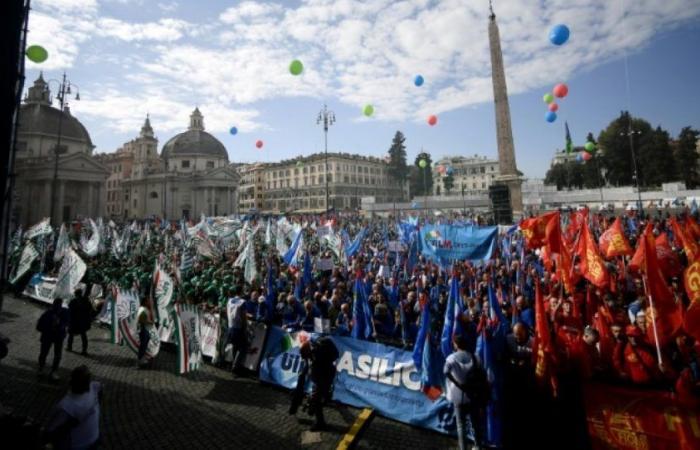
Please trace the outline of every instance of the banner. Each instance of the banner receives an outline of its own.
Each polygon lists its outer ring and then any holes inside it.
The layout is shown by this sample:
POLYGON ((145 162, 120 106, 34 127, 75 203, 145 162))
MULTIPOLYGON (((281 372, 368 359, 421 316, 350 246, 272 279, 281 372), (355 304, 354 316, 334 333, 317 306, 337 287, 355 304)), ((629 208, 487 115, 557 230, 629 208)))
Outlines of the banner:
POLYGON ((588 384, 584 389, 589 436, 593 450, 603 449, 630 450, 644 449, 665 450, 688 450, 700 448, 700 422, 697 405, 684 405, 674 399, 670 393, 659 391, 610 386, 598 384, 588 384))
POLYGON ((60 230, 55 249, 53 258, 54 262, 58 262, 66 253, 70 247, 70 239, 66 229, 65 224, 62 224, 60 230))
POLYGON ((55 297, 60 297, 64 299, 71 299, 78 284, 81 280, 87 270, 87 266, 73 249, 69 249, 63 259, 56 283, 56 288, 54 293, 55 297))
POLYGON ((135 315, 139 307, 139 301, 138 292, 135 290, 128 290, 124 291, 118 288, 116 295, 116 299, 113 301, 109 301, 106 303, 113 303, 111 306, 111 341, 114 344, 120 344, 122 338, 120 330, 119 323, 122 320, 135 315))
POLYGON ((405 243, 401 241, 397 241, 395 240, 393 241, 388 241, 387 250, 391 252, 402 252, 408 249, 405 243))
POLYGON ((170 276, 157 264, 155 286, 155 306, 156 324, 161 342, 172 342, 172 338, 174 333, 174 324, 172 320, 172 305, 174 285, 170 276))
POLYGON ((461 227, 444 224, 442 225, 426 225, 420 229, 420 235, 421 253, 426 257, 443 265, 447 265, 457 260, 461 261, 468 260, 474 262, 482 262, 491 258, 496 244, 498 227, 481 227, 467 226, 461 227))
POLYGON ((178 350, 178 373, 182 374, 194 371, 198 369, 202 361, 201 338, 201 327, 200 329, 201 317, 200 312, 196 305, 179 304, 175 304, 175 329, 176 343, 178 350))
POLYGON ((16 283, 31 267, 34 260, 39 256, 39 252, 35 249, 31 242, 27 242, 23 251, 21 255, 20 261, 18 265, 15 273, 10 282, 12 284, 16 283))
POLYGON ((218 356, 218 348, 220 336, 220 314, 205 313, 202 314, 201 329, 202 338, 201 345, 201 351, 203 355, 210 357, 213 359, 218 356))
POLYGON ((333 270, 334 266, 333 259, 331 258, 319 258, 316 263, 316 268, 321 271, 326 271, 333 270))
MULTIPOLYGON (((420 375, 416 369, 410 352, 378 344, 345 337, 332 337, 339 351, 340 357, 337 363, 337 373, 333 395, 334 400, 357 407, 371 407, 383 416, 409 424, 431 429, 443 433, 455 435, 456 431, 453 405, 442 395, 432 402, 421 390, 420 375)), ((278 327, 271 327, 259 375, 260 380, 278 385, 291 389, 295 387, 300 369, 301 357, 298 350, 301 344, 314 336, 302 331, 290 334, 278 327)))

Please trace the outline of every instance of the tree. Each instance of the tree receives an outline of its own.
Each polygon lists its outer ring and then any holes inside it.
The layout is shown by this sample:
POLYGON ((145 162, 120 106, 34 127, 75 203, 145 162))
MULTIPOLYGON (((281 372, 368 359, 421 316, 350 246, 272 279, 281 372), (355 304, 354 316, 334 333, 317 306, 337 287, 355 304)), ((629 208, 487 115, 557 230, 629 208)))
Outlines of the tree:
POLYGON ((600 133, 598 140, 600 147, 603 151, 600 163, 607 171, 606 177, 614 185, 627 185, 634 184, 634 168, 630 141, 633 141, 640 185, 649 185, 649 181, 655 181, 669 176, 665 166, 660 174, 654 174, 657 169, 658 160, 659 156, 663 159, 672 159, 669 154, 660 156, 651 141, 654 133, 649 123, 643 119, 633 118, 628 112, 623 111, 618 118, 612 121, 605 130, 600 133), (649 180, 644 176, 649 175, 649 180))
POLYGON ((444 188, 447 193, 447 195, 450 195, 450 193, 454 186, 454 176, 452 172, 451 172, 442 178, 444 188))
POLYGON ((392 141, 391 146, 388 151, 389 161, 389 175, 394 179, 402 184, 404 183, 408 176, 406 157, 406 146, 404 145, 405 137, 401 131, 397 131, 392 141))
POLYGON ((700 185, 700 176, 698 172, 698 158, 699 158, 697 145, 700 132, 689 127, 684 127, 681 131, 675 144, 675 152, 674 157, 676 164, 676 168, 677 178, 684 181, 687 188, 692 189, 700 185))
POLYGON ((648 137, 640 143, 639 158, 638 164, 640 164, 642 176, 640 183, 645 186, 661 186, 662 183, 676 180, 676 170, 674 156, 671 148, 669 133, 658 126, 655 130, 651 131, 648 137))
POLYGON ((431 156, 425 152, 421 152, 416 157, 414 165, 411 169, 410 185, 410 189, 413 196, 428 195, 432 190, 432 163, 431 156), (425 168, 420 167, 420 160, 426 160, 425 168))

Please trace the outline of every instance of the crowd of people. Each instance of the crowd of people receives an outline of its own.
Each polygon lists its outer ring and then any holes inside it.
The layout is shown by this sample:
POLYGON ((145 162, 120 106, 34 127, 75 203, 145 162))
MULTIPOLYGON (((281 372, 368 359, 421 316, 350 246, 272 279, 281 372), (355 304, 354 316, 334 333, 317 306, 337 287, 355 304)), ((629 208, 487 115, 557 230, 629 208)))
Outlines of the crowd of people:
MULTIPOLYGON (((470 403, 469 388, 463 389, 467 372, 475 365, 488 368, 490 396, 471 394, 473 404, 484 398, 484 411, 457 410, 459 418, 471 415, 476 438, 487 444, 513 447, 513 440, 529 435, 535 423, 546 418, 529 416, 507 405, 533 405, 545 393, 562 417, 549 416, 563 423, 572 418, 578 425, 566 425, 560 431, 586 436, 580 385, 589 380, 672 391, 682 403, 697 405, 700 398, 700 378, 698 328, 683 317, 696 300, 682 278, 698 255, 692 254, 700 239, 700 228, 688 212, 674 218, 667 214, 610 216, 583 210, 529 218, 518 227, 501 228, 493 255, 486 261, 453 261, 441 264, 415 252, 421 225, 436 218, 366 218, 356 215, 288 217, 283 228, 275 218, 250 217, 233 240, 210 239, 216 252, 197 250, 197 243, 189 244, 187 225, 156 220, 138 224, 104 225, 103 251, 91 258, 80 251, 81 234, 91 233, 90 227, 73 226, 70 230, 72 245, 89 266, 83 280, 89 293, 93 284, 107 292, 113 284, 126 288, 137 287, 142 297, 153 296, 153 273, 157 264, 174 278, 176 302, 199 305, 205 311, 218 312, 229 329, 221 333, 238 351, 246 347, 246 322, 261 321, 291 330, 318 331, 319 318, 330 335, 357 336, 357 297, 363 295, 369 306, 372 332, 361 337, 412 351, 420 337, 424 309, 430 310, 428 341, 437 350, 451 311, 455 311, 451 337, 457 350, 467 355, 449 359, 445 367, 448 398, 457 405, 470 403), (641 249, 651 239, 661 275, 671 298, 655 300, 650 261, 639 262, 641 249), (610 228, 619 227, 626 250, 617 253, 601 250, 610 228), (672 328, 658 322, 664 313, 653 301, 675 304, 679 320, 672 328), (303 247, 290 263, 283 251, 293 245, 297 233, 302 233, 303 247), (132 228, 123 252, 110 251, 114 240, 132 228), (339 246, 317 231, 325 226, 343 242, 339 246), (252 254, 246 255, 253 267, 240 263, 244 239, 252 254), (282 240, 282 247, 270 238, 270 222, 282 240), (493 414, 503 421, 503 429, 492 425, 493 414), (590 266, 597 260, 601 263, 595 274, 590 266), (349 255, 348 246, 354 239, 357 244, 349 255), (606 279, 599 283, 601 270, 606 279)), ((53 239, 47 238, 43 256, 30 272, 56 273, 58 266, 52 257, 53 239)), ((443 223, 458 226, 474 225, 473 221, 457 215, 438 219, 443 223)), ((88 308, 77 304, 70 313, 84 316, 88 308)), ((42 339, 41 366, 49 346, 42 339)), ((85 326, 73 329, 70 334, 84 336, 85 326)), ((13 257, 16 265, 22 246, 17 246, 13 257)), ((29 280, 26 276, 18 281, 18 289, 29 280)), ((83 352, 87 351, 87 340, 83 338, 83 352)), ((233 368, 240 369, 238 358, 233 368)))

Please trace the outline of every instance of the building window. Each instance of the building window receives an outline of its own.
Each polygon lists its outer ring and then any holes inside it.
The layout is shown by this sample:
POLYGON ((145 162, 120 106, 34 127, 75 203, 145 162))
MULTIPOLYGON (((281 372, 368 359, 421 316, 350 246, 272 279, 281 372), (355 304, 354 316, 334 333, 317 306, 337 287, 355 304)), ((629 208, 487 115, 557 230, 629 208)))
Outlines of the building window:
POLYGON ((327 174, 327 180, 330 184, 332 181, 332 176, 331 174, 327 174))
POLYGON ((481 167, 480 168, 480 173, 483 173, 481 174, 485 173, 485 167, 483 166, 481 167))
POLYGON ((346 175, 345 174, 343 178, 344 182, 345 183, 349 183, 349 177, 346 175))
POLYGON ((213 161, 207 161, 206 164, 206 168, 209 169, 213 169, 215 166, 215 162, 213 161))
POLYGON ((157 192, 153 191, 151 192, 150 192, 149 196, 151 199, 155 199, 159 197, 158 196, 157 192))
POLYGON ((493 173, 494 169, 494 166, 490 166, 490 169, 493 173))
POLYGON ((485 188, 486 187, 486 183, 482 182, 481 185, 482 188, 485 188))
POLYGON ((190 166, 190 161, 188 160, 184 160, 182 161, 181 162, 181 168, 189 168, 190 166))

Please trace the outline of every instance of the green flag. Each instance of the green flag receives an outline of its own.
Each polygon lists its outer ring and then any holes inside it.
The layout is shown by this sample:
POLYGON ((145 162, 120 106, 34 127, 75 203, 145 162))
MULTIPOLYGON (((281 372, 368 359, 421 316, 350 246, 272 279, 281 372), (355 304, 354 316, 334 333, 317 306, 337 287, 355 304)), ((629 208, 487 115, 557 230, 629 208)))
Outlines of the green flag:
POLYGON ((572 152, 573 150, 573 145, 568 125, 568 122, 565 122, 566 136, 566 153, 568 154, 572 152))

